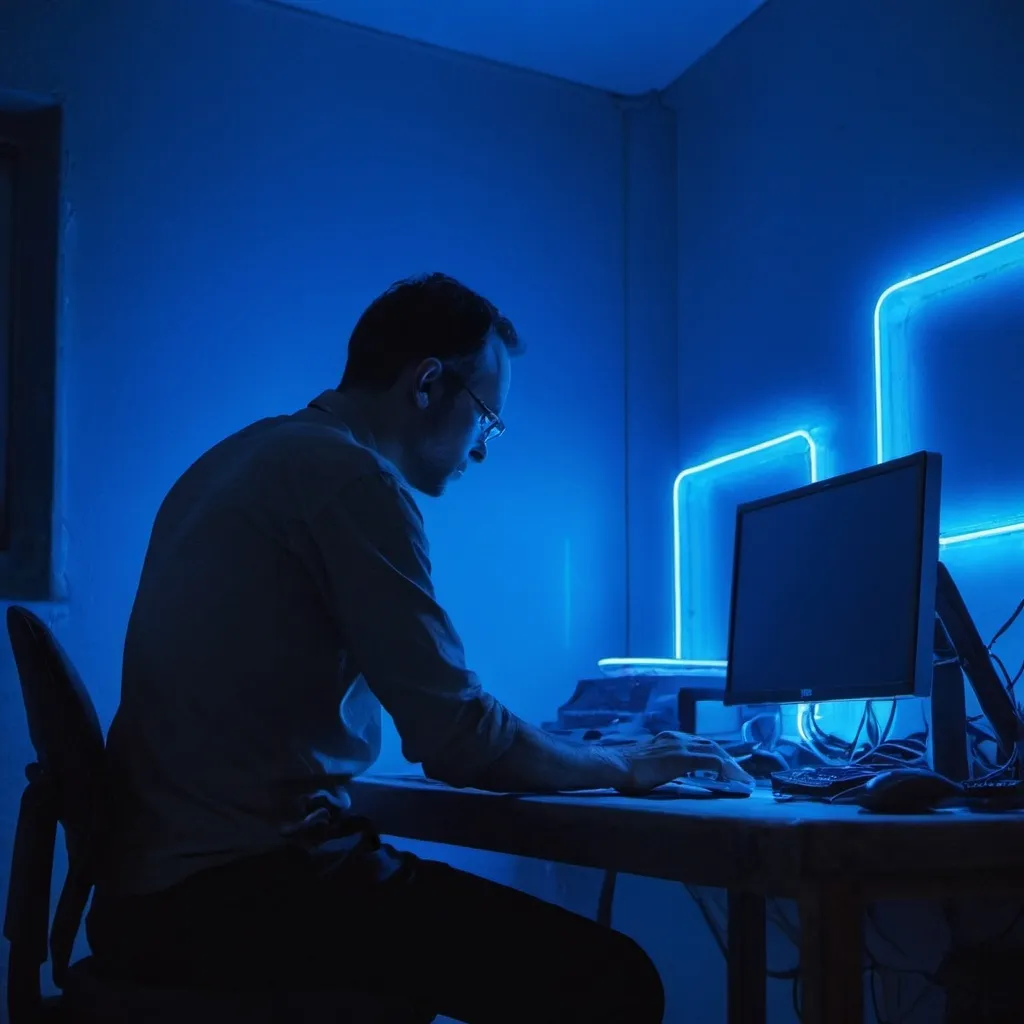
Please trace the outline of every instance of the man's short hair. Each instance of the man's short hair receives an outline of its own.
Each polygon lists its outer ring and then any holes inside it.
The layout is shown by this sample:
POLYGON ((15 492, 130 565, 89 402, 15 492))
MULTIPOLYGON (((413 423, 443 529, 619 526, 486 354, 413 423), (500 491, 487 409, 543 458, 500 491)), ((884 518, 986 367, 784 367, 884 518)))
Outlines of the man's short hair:
POLYGON ((522 346, 513 324, 488 300, 454 279, 440 272, 399 281, 374 301, 361 316, 350 337, 346 366, 340 387, 386 390, 393 386, 404 368, 432 357, 445 362, 468 361, 481 351, 492 334, 502 341, 511 355, 519 354, 522 346))

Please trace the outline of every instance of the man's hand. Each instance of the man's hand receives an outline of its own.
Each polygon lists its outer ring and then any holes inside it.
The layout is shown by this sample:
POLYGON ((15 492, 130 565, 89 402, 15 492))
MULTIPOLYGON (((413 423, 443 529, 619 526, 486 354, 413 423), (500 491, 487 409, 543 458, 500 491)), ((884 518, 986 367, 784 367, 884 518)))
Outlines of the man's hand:
POLYGON ((694 771, 713 771, 723 778, 754 784, 754 780, 717 744, 710 740, 680 732, 666 731, 617 751, 625 758, 628 778, 627 784, 619 786, 620 791, 631 795, 649 792, 657 787, 694 771))

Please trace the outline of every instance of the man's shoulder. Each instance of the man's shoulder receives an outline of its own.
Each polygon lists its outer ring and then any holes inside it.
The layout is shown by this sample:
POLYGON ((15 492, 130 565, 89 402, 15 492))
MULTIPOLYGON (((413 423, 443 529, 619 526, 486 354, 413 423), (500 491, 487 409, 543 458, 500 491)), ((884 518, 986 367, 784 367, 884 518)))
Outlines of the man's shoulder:
POLYGON ((372 448, 360 442, 342 422, 312 418, 301 413, 259 420, 230 435, 203 454, 179 479, 170 493, 196 500, 217 495, 230 502, 241 500, 263 507, 272 507, 287 515, 309 516, 348 487, 366 487, 399 494, 403 503, 412 500, 397 469, 372 448))
MULTIPOLYGON (((312 513, 340 494, 347 493, 356 501, 361 495, 378 501, 393 502, 421 522, 421 515, 408 486, 395 466, 372 447, 363 443, 341 422, 310 418, 301 413, 255 424, 248 429, 252 433, 245 440, 256 455, 256 462, 273 469, 292 493, 302 495, 307 509, 312 513)), ((243 431, 238 435, 241 440, 247 432, 243 431)))
POLYGON ((309 467, 322 466, 337 474, 356 477, 377 472, 393 473, 393 469, 375 450, 360 442, 343 423, 311 419, 298 414, 278 419, 255 443, 266 445, 268 451, 309 467))

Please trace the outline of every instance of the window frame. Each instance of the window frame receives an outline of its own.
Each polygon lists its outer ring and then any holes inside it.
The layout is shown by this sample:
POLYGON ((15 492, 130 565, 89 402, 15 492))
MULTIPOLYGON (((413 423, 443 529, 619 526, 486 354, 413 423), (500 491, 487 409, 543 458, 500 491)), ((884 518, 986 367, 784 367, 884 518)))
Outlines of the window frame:
POLYGON ((57 336, 62 114, 59 107, 8 108, 0 100, 0 145, 15 157, 11 298, 7 382, 6 528, 0 538, 0 599, 47 600, 54 596, 53 559, 55 474, 57 336))

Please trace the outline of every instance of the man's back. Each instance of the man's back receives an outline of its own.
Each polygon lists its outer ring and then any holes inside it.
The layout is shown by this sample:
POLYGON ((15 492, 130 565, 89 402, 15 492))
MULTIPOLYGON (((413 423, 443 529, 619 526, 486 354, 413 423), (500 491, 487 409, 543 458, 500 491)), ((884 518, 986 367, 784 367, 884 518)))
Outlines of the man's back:
POLYGON ((156 519, 125 643, 121 703, 110 731, 108 747, 118 818, 111 877, 119 889, 141 892, 163 888, 200 869, 279 846, 318 801, 347 806, 343 781, 371 764, 380 750, 380 705, 346 655, 346 643, 331 604, 332 577, 312 527, 325 504, 347 489, 389 496, 400 486, 385 463, 322 410, 310 409, 292 416, 262 421, 225 440, 197 461, 170 491, 156 519))

